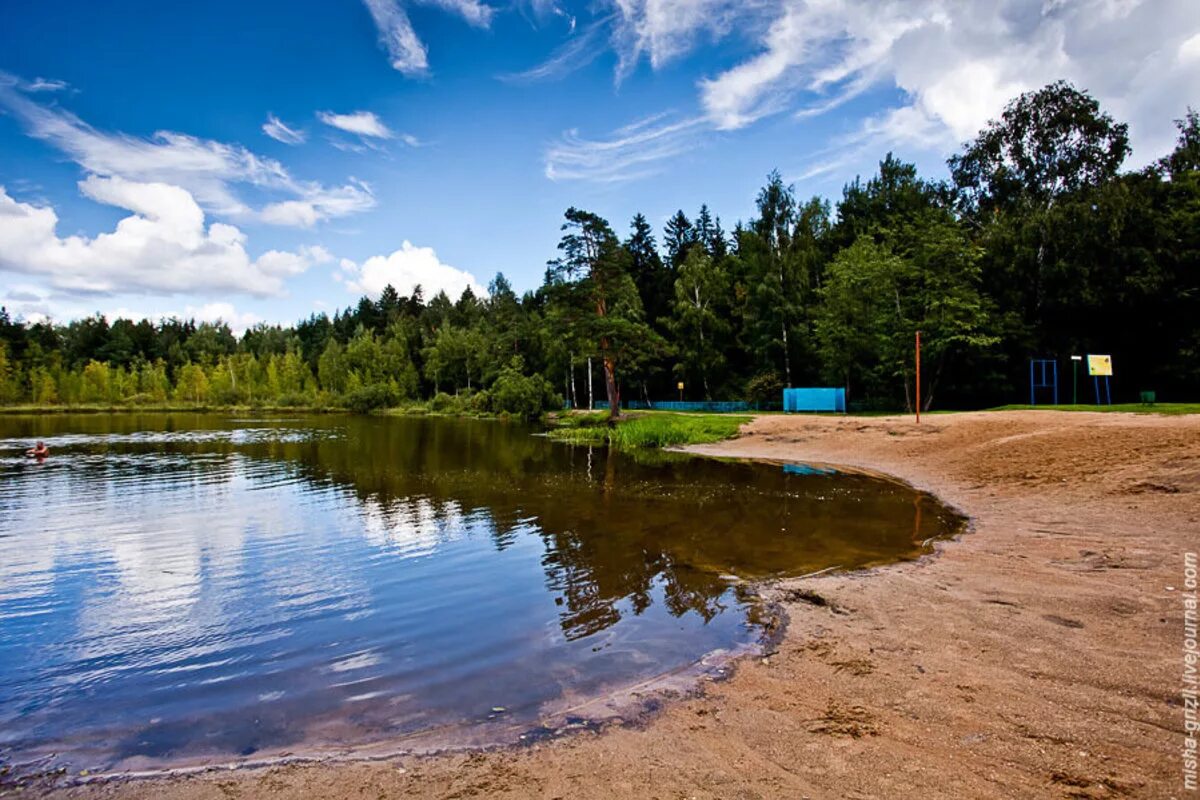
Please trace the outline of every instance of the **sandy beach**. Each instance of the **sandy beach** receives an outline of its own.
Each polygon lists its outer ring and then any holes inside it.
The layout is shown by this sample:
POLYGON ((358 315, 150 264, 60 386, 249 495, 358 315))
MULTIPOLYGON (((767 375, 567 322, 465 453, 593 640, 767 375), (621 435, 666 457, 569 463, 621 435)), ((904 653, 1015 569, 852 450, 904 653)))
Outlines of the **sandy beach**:
POLYGON ((859 798, 1184 797, 1179 751, 1182 747, 1183 552, 1200 549, 1200 417, 1046 412, 947 413, 923 418, 759 417, 737 439, 694 449, 709 455, 826 463, 887 473, 933 493, 971 517, 971 530, 922 560, 864 571, 779 582, 764 590, 786 610, 789 626, 773 653, 740 661, 732 680, 706 685, 702 695, 667 703, 661 712, 633 726, 614 725, 535 745, 367 762, 294 765, 61 787, 50 794, 62 798, 558 798, 649 799, 859 798))

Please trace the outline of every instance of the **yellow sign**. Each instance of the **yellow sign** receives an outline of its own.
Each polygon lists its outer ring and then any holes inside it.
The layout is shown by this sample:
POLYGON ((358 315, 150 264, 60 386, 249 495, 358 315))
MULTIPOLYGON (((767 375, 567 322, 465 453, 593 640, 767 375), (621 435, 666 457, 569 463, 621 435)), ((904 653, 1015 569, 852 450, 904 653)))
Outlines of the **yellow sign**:
POLYGON ((1111 355, 1093 355, 1089 354, 1087 357, 1088 371, 1089 376, 1109 376, 1113 375, 1111 355))
POLYGON ((677 387, 680 392, 684 389, 684 383, 682 382, 678 382, 677 387))

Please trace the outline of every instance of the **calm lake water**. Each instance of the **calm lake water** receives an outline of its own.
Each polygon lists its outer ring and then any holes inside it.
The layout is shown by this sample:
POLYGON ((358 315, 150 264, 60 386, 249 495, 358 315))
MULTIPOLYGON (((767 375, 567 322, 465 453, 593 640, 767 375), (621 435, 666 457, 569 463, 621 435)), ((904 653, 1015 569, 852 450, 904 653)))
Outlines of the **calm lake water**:
POLYGON ((914 557, 925 539, 954 530, 958 520, 929 497, 880 478, 663 454, 649 460, 552 442, 521 426, 488 421, 330 416, 260 419, 188 414, 0 417, 0 762, 20 764, 54 752, 53 763, 94 770, 263 757, 387 741, 434 729, 523 724, 533 727, 548 709, 689 665, 714 650, 745 648, 761 636, 761 619, 748 580, 914 557), (35 438, 45 439, 53 455, 41 464, 21 455, 35 438))

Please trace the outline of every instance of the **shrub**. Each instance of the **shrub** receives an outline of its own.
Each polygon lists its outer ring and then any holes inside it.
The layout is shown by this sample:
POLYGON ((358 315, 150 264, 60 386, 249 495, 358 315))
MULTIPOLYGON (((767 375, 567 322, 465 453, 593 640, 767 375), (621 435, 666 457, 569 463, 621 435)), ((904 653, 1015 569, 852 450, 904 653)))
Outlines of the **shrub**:
POLYGON ((429 406, 430 411, 437 413, 443 413, 458 411, 459 402, 457 398, 444 392, 439 392, 431 400, 429 406))
POLYGON ((553 392, 553 387, 540 375, 527 376, 523 374, 523 360, 519 357, 514 357, 508 366, 504 367, 491 387, 491 404, 494 411, 527 419, 537 419, 544 411, 561 405, 561 398, 553 392))
POLYGON ((394 392, 388 385, 376 383, 352 391, 345 396, 344 401, 347 408, 353 412, 363 414, 394 404, 397 400, 394 392))
POLYGON ((311 395, 306 394, 302 392, 288 392, 280 395, 275 404, 281 407, 296 407, 310 405, 316 405, 316 399, 311 395))
POLYGON ((468 400, 468 406, 472 412, 481 414, 488 413, 492 410, 492 400, 491 393, 485 390, 481 390, 472 394, 468 400))
POLYGON ((755 376, 748 381, 746 387, 746 398, 749 403, 777 403, 781 401, 784 385, 777 373, 767 372, 755 376))

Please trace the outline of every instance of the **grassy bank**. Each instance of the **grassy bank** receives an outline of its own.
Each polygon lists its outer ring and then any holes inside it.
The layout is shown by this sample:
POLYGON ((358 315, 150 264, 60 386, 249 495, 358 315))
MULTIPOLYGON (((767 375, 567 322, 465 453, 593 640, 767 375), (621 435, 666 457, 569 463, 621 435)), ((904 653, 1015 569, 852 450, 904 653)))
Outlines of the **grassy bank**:
POLYGON ((1157 403, 1153 405, 1145 405, 1138 403, 1127 403, 1110 405, 1040 405, 1036 406, 1015 404, 989 409, 995 411, 1024 410, 1082 412, 1113 412, 1172 415, 1193 414, 1200 414, 1200 403, 1157 403))
POLYGON ((557 440, 581 444, 610 445, 622 449, 645 448, 661 448, 715 442, 735 436, 742 425, 750 421, 751 417, 723 414, 706 414, 658 412, 636 412, 620 418, 613 424, 605 411, 585 414, 565 414, 554 418, 549 436, 557 440))

